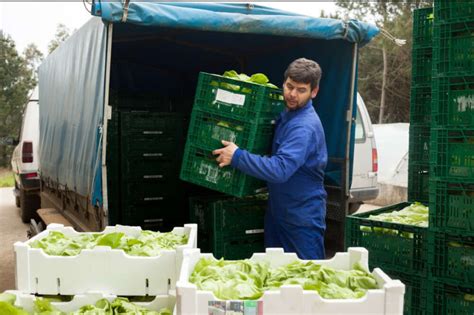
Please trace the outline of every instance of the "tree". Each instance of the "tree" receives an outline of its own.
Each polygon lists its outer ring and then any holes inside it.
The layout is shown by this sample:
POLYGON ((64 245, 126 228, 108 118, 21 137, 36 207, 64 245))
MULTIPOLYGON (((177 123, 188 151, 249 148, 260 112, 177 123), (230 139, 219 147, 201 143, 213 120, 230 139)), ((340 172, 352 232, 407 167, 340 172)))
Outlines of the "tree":
MULTIPOLYGON (((36 84, 32 70, 29 68, 28 63, 22 56, 18 54, 14 41, 7 35, 0 33, 0 79, 0 117, 0 137, 17 137, 20 129, 22 112, 27 101, 31 90, 36 84)), ((0 166, 6 166, 9 164, 13 147, 9 146, 0 145, 0 166)))
POLYGON ((373 22, 398 38, 407 39, 406 45, 399 47, 390 40, 380 35, 365 47, 360 50, 358 88, 365 100, 372 120, 380 123, 387 122, 401 122, 409 120, 409 105, 411 74, 412 21, 412 10, 419 7, 432 5, 432 1, 409 0, 392 2, 384 1, 351 1, 339 0, 335 3, 343 10, 338 13, 346 18, 354 18, 365 21, 369 16, 373 22))
POLYGON ((38 73, 37 71, 39 66, 43 59, 43 54, 34 43, 30 43, 25 49, 23 53, 24 58, 27 64, 27 66, 32 72, 34 79, 35 83, 37 83, 38 77, 38 73))
POLYGON ((51 40, 48 46, 48 52, 51 53, 63 42, 68 39, 70 35, 70 31, 68 27, 61 23, 60 22, 57 26, 55 35, 54 39, 51 40))

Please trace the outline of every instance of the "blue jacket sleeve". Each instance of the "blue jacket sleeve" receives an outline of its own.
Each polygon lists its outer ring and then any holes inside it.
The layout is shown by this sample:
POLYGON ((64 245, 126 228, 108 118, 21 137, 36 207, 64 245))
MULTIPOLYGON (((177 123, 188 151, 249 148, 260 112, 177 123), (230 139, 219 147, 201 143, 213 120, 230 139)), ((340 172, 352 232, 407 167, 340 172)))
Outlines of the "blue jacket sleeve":
POLYGON ((296 126, 287 131, 287 135, 279 141, 281 142, 276 153, 270 157, 268 157, 252 154, 245 150, 237 149, 234 154, 230 165, 238 169, 246 174, 271 183, 284 183, 295 173, 297 169, 303 165, 307 159, 308 151, 312 141, 316 141, 312 137, 312 133, 302 126, 296 126))

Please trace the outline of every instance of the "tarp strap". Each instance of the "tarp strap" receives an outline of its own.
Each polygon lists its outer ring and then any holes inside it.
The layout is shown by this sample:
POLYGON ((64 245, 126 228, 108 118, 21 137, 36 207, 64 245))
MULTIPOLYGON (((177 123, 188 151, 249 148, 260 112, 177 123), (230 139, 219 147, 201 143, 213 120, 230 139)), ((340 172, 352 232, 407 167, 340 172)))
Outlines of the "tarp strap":
POLYGON ((347 36, 349 32, 349 25, 348 21, 344 21, 344 30, 343 39, 347 39, 347 36))
POLYGON ((128 15, 129 5, 130 0, 125 0, 123 4, 123 13, 122 17, 121 22, 125 23, 127 20, 128 15))

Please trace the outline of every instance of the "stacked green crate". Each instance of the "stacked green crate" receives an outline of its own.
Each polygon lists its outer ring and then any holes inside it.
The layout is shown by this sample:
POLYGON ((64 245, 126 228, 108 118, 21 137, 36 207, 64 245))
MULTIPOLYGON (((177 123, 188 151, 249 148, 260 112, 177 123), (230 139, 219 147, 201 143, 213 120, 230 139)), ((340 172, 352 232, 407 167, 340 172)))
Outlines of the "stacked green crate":
POLYGON ((408 199, 412 201, 418 201, 427 204, 429 200, 429 154, 430 134, 431 112, 431 92, 432 63, 433 53, 432 49, 433 31, 433 8, 415 9, 413 15, 413 38, 412 61, 412 77, 410 105, 410 129, 409 152, 408 183, 408 199))
POLYGON ((177 224, 182 214, 179 210, 184 208, 183 188, 178 178, 184 140, 183 130, 184 126, 184 120, 183 115, 177 113, 142 111, 131 111, 121 110, 120 137, 120 180, 121 192, 120 196, 122 220, 123 224, 138 225, 151 229, 164 229, 171 228, 177 224))
POLYGON ((220 168, 216 161, 216 156, 212 156, 212 151, 223 147, 221 140, 225 140, 233 142, 252 153, 263 155, 270 153, 273 128, 273 123, 277 116, 284 109, 284 101, 280 90, 249 82, 240 81, 212 74, 200 73, 194 103, 180 176, 183 180, 214 190, 238 197, 243 197, 257 193, 261 188, 265 187, 265 183, 228 166, 220 168))
POLYGON ((202 252, 211 252, 216 258, 235 259, 241 259, 250 258, 254 252, 264 252, 264 240, 263 236, 264 228, 264 217, 267 206, 268 195, 256 195, 244 198, 218 197, 196 197, 190 198, 190 214, 191 222, 198 224, 198 246, 202 252))
POLYGON ((474 314, 474 150, 474 3, 466 1, 435 1, 435 14, 433 52, 432 113, 432 125, 430 151, 431 160, 430 201, 429 260, 432 282, 429 296, 432 300, 430 314, 474 314))
POLYGON ((371 211, 347 216, 345 224, 345 247, 365 247, 369 252, 369 265, 370 269, 378 267, 391 277, 395 279, 400 279, 406 286, 404 314, 418 314, 423 315, 427 314, 427 295, 429 266, 428 261, 428 229, 424 227, 376 220, 369 217, 401 210, 412 203, 406 202, 371 211))

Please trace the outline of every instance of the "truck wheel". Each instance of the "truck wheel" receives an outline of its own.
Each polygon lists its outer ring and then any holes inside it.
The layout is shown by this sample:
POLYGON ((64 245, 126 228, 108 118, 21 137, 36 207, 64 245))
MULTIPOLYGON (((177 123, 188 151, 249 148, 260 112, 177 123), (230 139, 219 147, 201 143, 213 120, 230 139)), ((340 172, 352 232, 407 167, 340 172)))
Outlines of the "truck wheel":
POLYGON ((361 202, 357 202, 353 203, 349 203, 349 210, 348 208, 349 215, 350 215, 354 213, 359 209, 362 204, 361 202))
MULTIPOLYGON (((20 197, 16 195, 15 196, 15 204, 17 208, 20 208, 20 197)), ((16 183, 16 180, 15 182, 15 191, 17 192, 19 189, 16 183)))
POLYGON ((21 218, 23 223, 29 223, 32 218, 38 221, 39 219, 38 214, 37 216, 36 210, 40 208, 40 196, 36 194, 26 194, 25 190, 20 190, 20 208, 21 218))

